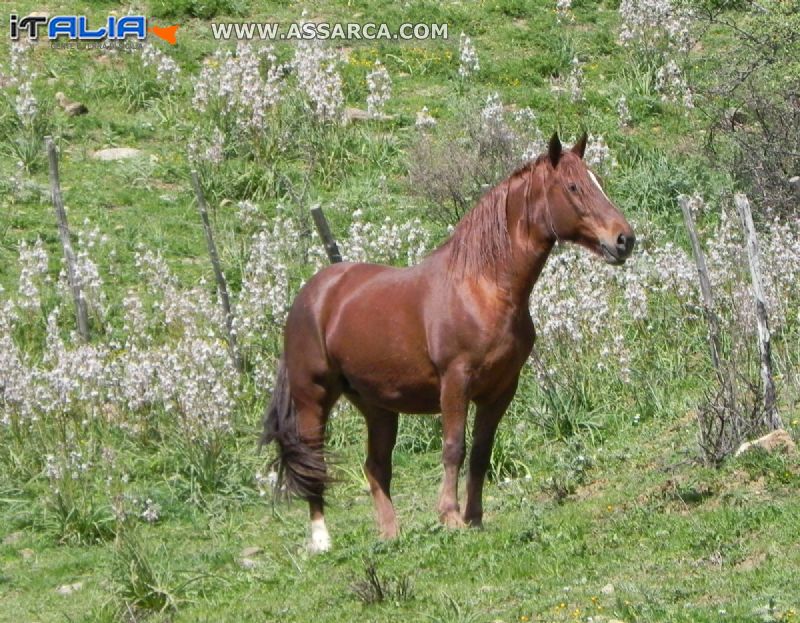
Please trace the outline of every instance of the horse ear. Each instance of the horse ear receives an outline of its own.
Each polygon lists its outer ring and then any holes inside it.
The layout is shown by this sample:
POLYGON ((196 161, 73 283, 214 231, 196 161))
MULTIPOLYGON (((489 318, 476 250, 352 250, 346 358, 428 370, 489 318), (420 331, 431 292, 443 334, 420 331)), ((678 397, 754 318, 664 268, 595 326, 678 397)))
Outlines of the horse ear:
POLYGON ((548 149, 549 158, 553 167, 556 167, 560 159, 562 152, 562 146, 556 130, 552 136, 549 142, 548 149))
POLYGON ((587 146, 588 136, 585 130, 583 134, 577 143, 572 147, 572 152, 578 155, 582 160, 587 146))

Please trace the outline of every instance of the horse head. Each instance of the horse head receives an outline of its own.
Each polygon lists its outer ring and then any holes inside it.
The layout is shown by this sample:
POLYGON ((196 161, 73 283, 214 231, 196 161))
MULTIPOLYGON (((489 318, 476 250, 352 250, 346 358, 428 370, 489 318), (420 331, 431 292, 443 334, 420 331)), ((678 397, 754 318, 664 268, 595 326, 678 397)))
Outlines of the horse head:
POLYGON ((549 142, 548 151, 549 168, 545 180, 546 217, 553 237, 557 240, 575 242, 593 251, 610 264, 622 265, 632 252, 636 236, 626 219, 605 193, 598 178, 588 167, 583 159, 587 142, 586 134, 569 150, 564 150, 556 132, 549 142))

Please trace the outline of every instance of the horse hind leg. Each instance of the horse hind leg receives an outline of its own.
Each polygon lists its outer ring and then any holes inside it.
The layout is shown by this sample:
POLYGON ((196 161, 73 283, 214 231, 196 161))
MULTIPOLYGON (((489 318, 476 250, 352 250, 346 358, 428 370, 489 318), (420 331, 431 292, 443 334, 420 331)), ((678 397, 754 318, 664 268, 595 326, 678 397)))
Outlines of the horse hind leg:
POLYGON ((311 536, 308 549, 313 552, 323 552, 330 549, 331 543, 324 517, 324 492, 330 480, 324 455, 324 438, 329 412, 339 395, 335 388, 312 380, 311 376, 289 371, 282 360, 279 367, 275 390, 265 420, 264 442, 276 441, 279 447, 278 460, 279 479, 286 487, 287 491, 306 500, 309 505, 311 536))
POLYGON ((397 536, 398 530, 395 510, 391 499, 390 488, 392 473, 392 453, 396 442, 398 426, 398 413, 386 410, 355 403, 364 416, 367 424, 367 458, 364 466, 374 503, 376 519, 381 538, 391 539, 397 536))
POLYGON ((327 552, 331 546, 331 541, 324 518, 324 496, 325 490, 330 481, 325 462, 324 451, 325 430, 330 411, 338 395, 331 399, 333 392, 321 386, 316 386, 314 394, 318 396, 314 401, 299 400, 297 425, 298 435, 300 439, 315 455, 319 462, 312 467, 314 474, 315 486, 305 497, 309 505, 310 532, 309 551, 313 553, 327 552))

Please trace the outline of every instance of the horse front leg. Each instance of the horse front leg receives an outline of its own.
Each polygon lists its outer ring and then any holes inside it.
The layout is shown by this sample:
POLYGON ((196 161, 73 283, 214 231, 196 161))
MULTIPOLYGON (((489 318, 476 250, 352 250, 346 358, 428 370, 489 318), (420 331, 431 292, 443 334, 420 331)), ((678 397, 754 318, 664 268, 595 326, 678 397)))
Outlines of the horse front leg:
POLYGON ((466 376, 459 371, 449 374, 443 379, 440 398, 442 414, 443 440, 442 461, 444 468, 444 475, 439 495, 438 506, 440 521, 448 527, 461 527, 465 525, 460 513, 458 498, 458 474, 465 456, 465 430, 468 407, 468 401, 466 393, 466 376))
POLYGON ((510 389, 499 398, 489 403, 478 403, 476 413, 473 434, 473 443, 470 456, 467 490, 466 506, 464 514, 464 521, 471 526, 478 527, 482 525, 483 508, 482 495, 486 473, 490 464, 491 454, 496 431, 499 423, 503 416, 515 393, 517 384, 516 380, 510 389))

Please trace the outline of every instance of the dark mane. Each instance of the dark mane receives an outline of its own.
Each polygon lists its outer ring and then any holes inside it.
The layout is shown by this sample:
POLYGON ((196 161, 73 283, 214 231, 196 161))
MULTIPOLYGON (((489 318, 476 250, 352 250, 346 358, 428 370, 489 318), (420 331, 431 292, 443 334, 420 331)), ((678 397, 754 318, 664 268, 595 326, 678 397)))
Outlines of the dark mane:
POLYGON ((508 233, 507 208, 508 194, 514 180, 525 175, 530 175, 541 162, 548 159, 546 155, 540 155, 535 159, 523 164, 497 185, 485 193, 456 226, 450 238, 442 245, 441 250, 449 250, 448 265, 450 270, 460 274, 476 276, 484 274, 491 268, 506 260, 510 251, 510 241, 508 233))

